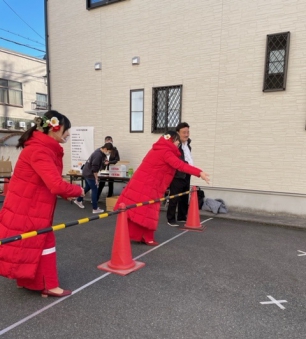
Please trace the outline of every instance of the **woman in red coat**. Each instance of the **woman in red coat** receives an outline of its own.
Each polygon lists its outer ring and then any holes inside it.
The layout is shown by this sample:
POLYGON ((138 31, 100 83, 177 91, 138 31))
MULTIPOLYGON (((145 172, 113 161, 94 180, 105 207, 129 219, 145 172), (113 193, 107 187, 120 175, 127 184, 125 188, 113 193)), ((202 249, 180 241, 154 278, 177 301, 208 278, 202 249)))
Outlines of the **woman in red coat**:
MULTIPOLYGON (((0 239, 52 226, 54 211, 56 206, 57 196, 68 198, 77 197, 85 193, 80 186, 69 184, 61 178, 63 167, 63 149, 60 144, 66 142, 69 135, 70 122, 68 118, 56 111, 48 111, 43 118, 37 118, 36 125, 25 132, 20 138, 17 147, 23 148, 16 164, 0 214, 0 239)), ((42 291, 42 296, 53 296, 62 297, 72 293, 68 290, 63 290, 59 286, 56 264, 55 234, 51 232, 30 238, 6 244, 0 246, 0 275, 17 280, 17 286, 33 290, 42 291)))
MULTIPOLYGON (((177 170, 199 177, 209 183, 208 174, 199 169, 188 164, 179 159, 180 155, 178 147, 180 141, 178 133, 170 131, 158 140, 144 158, 142 162, 121 194, 114 209, 118 209, 120 203, 127 205, 143 202, 161 197, 169 186, 177 170)), ((152 246, 159 245, 154 240, 154 233, 157 229, 160 209, 160 202, 130 209, 127 211, 129 234, 131 240, 140 241, 152 246)))

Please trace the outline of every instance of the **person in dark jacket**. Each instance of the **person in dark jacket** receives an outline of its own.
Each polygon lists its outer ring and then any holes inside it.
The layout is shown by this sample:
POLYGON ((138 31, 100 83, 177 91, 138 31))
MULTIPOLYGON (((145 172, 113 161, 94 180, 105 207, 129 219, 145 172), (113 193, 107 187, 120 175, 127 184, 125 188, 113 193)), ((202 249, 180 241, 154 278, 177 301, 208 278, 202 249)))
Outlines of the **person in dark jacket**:
MULTIPOLYGON (((96 149, 91 155, 84 165, 82 172, 82 174, 85 180, 85 195, 91 189, 91 198, 93 210, 92 213, 103 213, 105 210, 98 208, 97 195, 98 188, 99 184, 98 173, 102 168, 106 159, 108 154, 112 151, 113 147, 112 143, 107 143, 100 148, 96 149)), ((86 208, 83 204, 83 197, 79 197, 73 202, 80 208, 86 208)))
MULTIPOLYGON (((104 162, 104 166, 103 166, 102 170, 109 170, 109 165, 113 165, 117 163, 120 159, 119 153, 117 148, 113 146, 113 148, 111 152, 107 157, 104 162)), ((107 198, 108 197, 112 197, 113 196, 113 192, 114 184, 113 180, 109 178, 108 181, 108 188, 109 186, 107 198)), ((100 196, 105 185, 105 181, 100 181, 99 184, 97 196, 97 201, 99 201, 100 196)), ((111 136, 106 136, 105 139, 105 144, 109 143, 113 144, 113 140, 111 136)))
MULTIPOLYGON (((188 195, 183 195, 183 196, 172 199, 169 200, 167 211, 167 215, 168 225, 175 227, 180 225, 176 222, 185 222, 187 217, 188 209, 188 195), (176 216, 176 209, 177 211, 177 219, 176 216)), ((191 141, 189 137, 189 126, 187 122, 183 122, 177 125, 176 130, 179 135, 181 142, 179 146, 180 155, 180 159, 185 162, 192 166, 193 164, 193 160, 191 154, 191 147, 190 145, 191 141)), ((190 174, 184 173, 180 171, 176 171, 174 178, 170 185, 170 195, 175 195, 190 190, 190 174)))

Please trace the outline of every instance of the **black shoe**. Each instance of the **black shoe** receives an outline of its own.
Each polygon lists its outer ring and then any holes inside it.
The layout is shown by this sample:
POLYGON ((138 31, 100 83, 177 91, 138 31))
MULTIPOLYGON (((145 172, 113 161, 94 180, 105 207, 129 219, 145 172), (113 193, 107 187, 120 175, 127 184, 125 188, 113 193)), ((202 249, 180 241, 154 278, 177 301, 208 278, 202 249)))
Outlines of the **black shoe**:
POLYGON ((181 222, 186 222, 186 220, 184 219, 180 219, 179 221, 179 219, 176 221, 181 222))
POLYGON ((169 222, 168 220, 167 224, 172 227, 178 227, 179 225, 174 221, 169 222))

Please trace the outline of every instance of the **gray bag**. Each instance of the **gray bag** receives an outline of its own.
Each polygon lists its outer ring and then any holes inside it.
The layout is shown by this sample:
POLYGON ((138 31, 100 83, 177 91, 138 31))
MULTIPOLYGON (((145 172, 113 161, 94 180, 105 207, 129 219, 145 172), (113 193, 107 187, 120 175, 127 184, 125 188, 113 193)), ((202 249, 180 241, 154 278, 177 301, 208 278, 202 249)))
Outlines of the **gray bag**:
POLYGON ((209 211, 215 214, 222 213, 226 214, 228 211, 227 206, 226 208, 225 202, 221 199, 214 199, 206 198, 204 201, 203 208, 201 209, 208 211, 209 211))

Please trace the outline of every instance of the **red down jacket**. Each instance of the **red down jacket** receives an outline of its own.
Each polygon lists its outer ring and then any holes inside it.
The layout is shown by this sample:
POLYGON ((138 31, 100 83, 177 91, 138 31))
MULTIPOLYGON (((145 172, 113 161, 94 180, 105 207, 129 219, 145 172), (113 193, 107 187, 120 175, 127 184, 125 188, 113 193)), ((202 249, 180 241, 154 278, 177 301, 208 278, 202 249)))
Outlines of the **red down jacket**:
MULTIPOLYGON (((64 181, 61 176, 63 168, 62 160, 63 154, 63 149, 57 141, 42 132, 35 131, 30 139, 26 142, 25 147, 22 151, 16 164, 13 175, 10 181, 7 194, 2 208, 0 212, 0 239, 14 236, 19 234, 52 226, 53 217, 56 204, 57 195, 62 196, 64 198, 79 196, 82 191, 80 187, 76 185, 72 185, 64 181)), ((21 240, 6 244, 0 245, 0 275, 10 278, 27 278, 32 279, 34 278, 44 245, 46 235, 40 235, 25 240, 21 240)))
MULTIPOLYGON (((166 190, 169 186, 177 170, 199 177, 202 170, 192 166, 179 159, 180 153, 177 147, 169 140, 167 140, 162 136, 154 145, 144 158, 142 162, 133 175, 131 179, 121 194, 114 209, 118 209, 120 203, 128 205, 156 199, 163 197, 166 190)), ((129 219, 143 227, 152 230, 157 230, 160 208, 160 203, 152 204, 130 209, 126 212, 129 219)))

